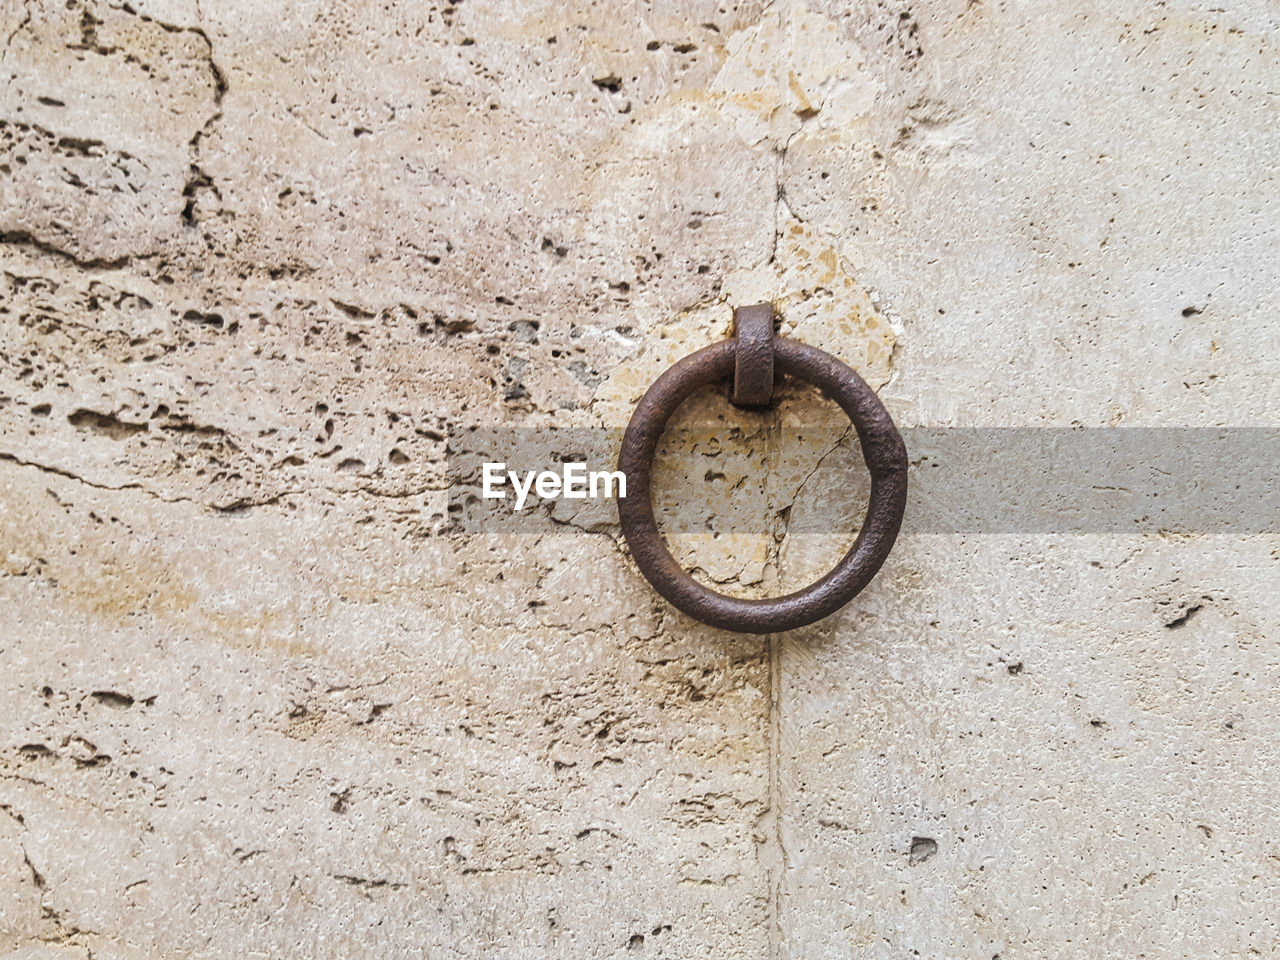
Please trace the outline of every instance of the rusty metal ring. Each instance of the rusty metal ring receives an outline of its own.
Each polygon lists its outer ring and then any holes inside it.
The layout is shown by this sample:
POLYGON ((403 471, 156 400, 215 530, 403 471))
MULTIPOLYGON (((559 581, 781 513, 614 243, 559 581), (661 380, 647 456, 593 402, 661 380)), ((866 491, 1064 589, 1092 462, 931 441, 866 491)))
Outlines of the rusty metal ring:
POLYGON ((852 369, 824 351, 784 338, 772 337, 772 362, 777 371, 815 385, 846 412, 856 430, 872 482, 866 517, 853 546, 825 576, 799 591, 772 599, 739 599, 720 594, 698 583, 676 562, 658 530, 652 505, 650 469, 658 443, 673 412, 700 386, 730 377, 735 369, 737 341, 731 339, 700 350, 681 359, 656 380, 641 399, 625 432, 617 465, 627 481, 627 496, 618 501, 622 531, 637 565, 658 593, 680 610, 712 626, 748 633, 778 632, 812 624, 844 606, 870 582, 885 561, 898 535, 905 506, 907 485, 906 447, 890 416, 873 391, 852 369))

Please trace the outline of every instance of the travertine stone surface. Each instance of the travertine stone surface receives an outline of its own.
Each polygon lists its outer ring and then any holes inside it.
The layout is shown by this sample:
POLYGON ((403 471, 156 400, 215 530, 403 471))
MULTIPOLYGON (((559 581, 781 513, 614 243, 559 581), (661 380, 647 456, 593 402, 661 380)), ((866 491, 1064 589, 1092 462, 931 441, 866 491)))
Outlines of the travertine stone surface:
MULTIPOLYGON (((7 0, 0 8, 0 957, 899 958, 1265 957, 1280 954, 1277 536, 937 535, 907 529, 878 580, 836 618, 782 637, 739 637, 704 628, 664 607, 632 567, 614 527, 559 513, 550 533, 459 532, 448 525, 449 438, 467 427, 621 427, 648 383, 676 358, 728 334, 733 305, 774 300, 784 332, 841 356, 875 386, 901 426, 1280 426, 1279 25, 1274 4, 939 0, 616 3, 254 3, 243 0, 7 0)), ((831 562, 853 531, 793 532, 829 506, 831 484, 864 493, 829 403, 788 384, 774 412, 744 414, 708 394, 680 413, 690 439, 663 451, 659 506, 727 524, 728 534, 675 533, 674 550, 709 583, 753 597, 800 585, 831 562), (736 421, 736 442, 706 445, 736 421)))

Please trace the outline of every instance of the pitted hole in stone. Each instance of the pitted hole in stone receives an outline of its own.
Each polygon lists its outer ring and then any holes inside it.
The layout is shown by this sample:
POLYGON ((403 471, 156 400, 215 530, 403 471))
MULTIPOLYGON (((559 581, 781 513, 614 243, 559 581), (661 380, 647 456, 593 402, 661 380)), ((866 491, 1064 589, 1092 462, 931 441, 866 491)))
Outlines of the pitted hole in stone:
POLYGON ((908 856, 909 865, 914 866, 929 860, 938 852, 938 844, 933 838, 913 836, 908 856))
POLYGON ((83 408, 78 408, 67 416, 68 423, 78 430, 91 432, 115 440, 124 440, 148 429, 148 424, 125 421, 113 415, 83 408))
POLYGON ((733 598, 763 598, 802 588, 828 572, 852 546, 867 512, 871 481, 854 431, 843 411, 809 384, 784 380, 777 386, 774 406, 759 410, 734 407, 728 400, 728 383, 707 386, 690 396, 674 413, 658 444, 652 468, 652 501, 658 529, 678 563, 703 585, 733 598))

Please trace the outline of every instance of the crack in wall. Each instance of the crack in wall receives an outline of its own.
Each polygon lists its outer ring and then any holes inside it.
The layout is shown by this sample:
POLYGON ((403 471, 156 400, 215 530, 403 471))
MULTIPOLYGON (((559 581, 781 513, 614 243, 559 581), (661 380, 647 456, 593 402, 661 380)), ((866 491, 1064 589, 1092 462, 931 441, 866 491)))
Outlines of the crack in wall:
POLYGON ((5 41, 4 48, 4 53, 8 52, 18 34, 30 24, 32 17, 29 8, 25 12, 24 18, 21 21, 8 35, 5 41))
POLYGON ((260 500, 239 499, 226 505, 214 504, 189 497, 177 496, 167 497, 135 481, 114 485, 92 480, 66 469, 21 458, 11 453, 0 451, 0 462, 7 462, 71 480, 94 489, 112 492, 136 491, 161 502, 170 504, 187 503, 212 511, 226 513, 275 503, 284 497, 303 492, 296 490, 285 490, 260 500))
POLYGON ((769 943, 771 960, 782 960, 784 953, 784 935, 782 923, 782 907, 783 887, 788 865, 783 833, 783 804, 781 778, 781 739, 780 706, 782 682, 781 671, 781 640, 778 634, 769 634, 766 639, 766 654, 768 658, 769 693, 768 758, 769 780, 768 787, 772 826, 770 839, 773 846, 769 860, 769 893, 770 915, 769 943))
POLYGON ((26 230, 0 231, 0 246, 26 247, 67 261, 80 268, 88 271, 101 270, 117 270, 139 257, 127 255, 115 258, 87 257, 78 256, 74 253, 49 241, 38 238, 26 230))

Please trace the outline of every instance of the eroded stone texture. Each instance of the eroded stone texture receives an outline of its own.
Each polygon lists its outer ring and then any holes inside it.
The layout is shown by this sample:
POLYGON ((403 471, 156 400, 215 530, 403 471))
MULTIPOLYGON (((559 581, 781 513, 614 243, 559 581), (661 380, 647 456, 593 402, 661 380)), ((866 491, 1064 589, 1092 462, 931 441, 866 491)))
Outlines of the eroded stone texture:
MULTIPOLYGON (((616 957, 1236 957, 1280 951, 1280 816, 1268 778, 1276 762, 1275 537, 939 536, 907 531, 879 579, 840 616, 787 637, 741 638, 703 628, 662 605, 631 566, 614 527, 557 505, 553 534, 459 533, 448 525, 449 437, 465 427, 622 426, 645 387, 672 361, 729 333, 733 305, 774 300, 783 332, 839 355, 879 390, 901 425, 1276 424, 1276 18, 1268 5, 907 2, 281 4, 61 0, 7 4, 0 15, 0 948, 13 957, 616 957)), ((785 384, 771 413, 742 413, 709 392, 688 403, 658 464, 660 505, 724 530, 673 534, 678 557, 724 591, 764 596, 811 580, 851 538, 865 488, 844 423, 811 391, 785 384), (827 529, 833 485, 849 503, 827 529)))
POLYGON ((80 955, 606 956, 641 950, 755 958, 768 949, 768 664, 760 642, 671 629, 609 535, 443 538, 446 440, 452 428, 584 412, 597 385, 631 355, 657 322, 717 296, 725 271, 767 262, 774 244, 776 157, 745 148, 696 102, 724 59, 723 38, 760 19, 759 9, 686 8, 659 19, 612 6, 583 18, 554 6, 350 8, 56 3, 5 13, 1 421, 3 489, 3 902, 0 949, 80 955))
POLYGON ((521 956, 525 951, 619 953, 634 935, 664 937, 751 947, 766 906, 756 850, 767 805, 763 719, 768 680, 755 641, 706 642, 663 634, 653 603, 634 604, 634 585, 610 539, 582 534, 522 544, 481 537, 443 551, 397 535, 391 524, 363 512, 261 509, 203 528, 196 505, 161 503, 146 493, 105 491, 12 462, 5 464, 3 554, 7 558, 5 826, 12 907, 5 916, 10 946, 43 938, 73 943, 107 954, 318 952, 521 956))

